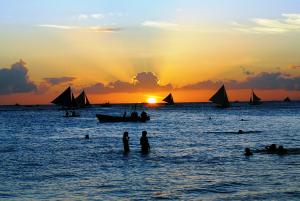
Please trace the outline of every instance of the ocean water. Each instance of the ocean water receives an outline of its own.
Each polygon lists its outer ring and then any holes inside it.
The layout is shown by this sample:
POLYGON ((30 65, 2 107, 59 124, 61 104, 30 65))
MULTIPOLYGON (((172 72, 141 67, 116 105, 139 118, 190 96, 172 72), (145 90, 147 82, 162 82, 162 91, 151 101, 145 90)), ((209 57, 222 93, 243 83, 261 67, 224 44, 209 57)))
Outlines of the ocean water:
MULTIPOLYGON (((166 106, 143 108, 151 115, 151 120, 146 123, 99 123, 94 114, 107 114, 122 115, 125 110, 130 113, 130 105, 116 105, 109 108, 94 107, 80 111, 81 116, 77 118, 63 118, 64 112, 59 110, 54 106, 16 107, 0 106, 0 200, 158 200, 162 199, 177 200, 300 200, 300 154, 287 155, 283 156, 259 153, 254 153, 253 157, 244 157, 243 152, 245 147, 249 147, 253 150, 263 149, 265 145, 273 143, 280 144, 287 148, 300 148, 300 102, 283 103, 275 102, 267 102, 258 106, 250 106, 245 103, 237 103, 228 109, 216 109, 209 103, 180 104, 173 106, 166 106), (152 151, 147 155, 141 155, 140 150, 139 139, 143 130, 147 130, 152 151), (123 155, 122 135, 125 130, 129 132, 131 153, 123 155), (239 129, 251 132, 243 134, 236 134, 239 129), (85 134, 90 135, 90 140, 83 140, 85 134)), ((142 111, 142 105, 138 109, 142 111)))

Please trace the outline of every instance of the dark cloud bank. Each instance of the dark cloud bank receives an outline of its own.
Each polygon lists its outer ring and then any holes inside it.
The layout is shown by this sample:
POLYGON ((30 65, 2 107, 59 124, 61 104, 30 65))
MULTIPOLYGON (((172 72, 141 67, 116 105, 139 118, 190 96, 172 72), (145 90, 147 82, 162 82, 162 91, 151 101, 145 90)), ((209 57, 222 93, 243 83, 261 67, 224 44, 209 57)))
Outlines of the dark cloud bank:
POLYGON ((136 75, 131 83, 129 82, 120 81, 120 80, 113 82, 111 82, 106 85, 102 83, 101 82, 91 86, 85 88, 86 91, 90 93, 106 93, 127 92, 147 91, 151 91, 172 90, 173 88, 171 84, 164 85, 160 85, 158 77, 153 73, 151 72, 141 72, 136 75))
POLYGON ((51 78, 44 78, 44 79, 48 84, 52 85, 56 85, 61 84, 67 82, 71 82, 77 78, 73 77, 53 77, 51 78))
MULTIPOLYGON (((159 84, 159 79, 153 72, 142 72, 137 74, 134 78, 132 82, 127 82, 119 80, 105 84, 100 82, 85 88, 88 93, 103 94, 108 93, 127 92, 127 93, 143 91, 161 91, 182 90, 215 89, 219 87, 224 83, 228 89, 266 89, 270 90, 275 89, 282 89, 294 91, 300 90, 300 77, 295 77, 279 72, 263 72, 256 75, 242 68, 244 74, 247 75, 246 80, 242 81, 231 80, 219 81, 214 81, 210 80, 197 82, 193 84, 189 84, 179 88, 174 88, 171 84, 163 85, 159 84)), ((16 93, 35 92, 40 94, 45 92, 52 86, 67 83, 69 84, 77 78, 64 76, 65 77, 58 77, 44 78, 44 82, 41 82, 38 86, 29 79, 27 69, 24 62, 21 60, 14 64, 9 68, 4 68, 0 69, 0 95, 16 93)))
POLYGON ((31 81, 28 76, 28 70, 25 66, 25 62, 21 60, 19 61, 14 64, 9 68, 4 68, 0 69, 0 94, 2 95, 6 94, 21 93, 36 91, 37 87, 34 82, 31 81))
POLYGON ((225 84, 228 89, 263 89, 283 89, 292 91, 296 90, 300 90, 300 77, 291 77, 290 75, 279 72, 270 73, 264 72, 261 73, 253 76, 251 76, 247 77, 245 81, 228 80, 224 81, 210 81, 212 80, 198 82, 198 83, 187 85, 181 88, 182 89, 212 89, 218 88, 221 84, 225 84))

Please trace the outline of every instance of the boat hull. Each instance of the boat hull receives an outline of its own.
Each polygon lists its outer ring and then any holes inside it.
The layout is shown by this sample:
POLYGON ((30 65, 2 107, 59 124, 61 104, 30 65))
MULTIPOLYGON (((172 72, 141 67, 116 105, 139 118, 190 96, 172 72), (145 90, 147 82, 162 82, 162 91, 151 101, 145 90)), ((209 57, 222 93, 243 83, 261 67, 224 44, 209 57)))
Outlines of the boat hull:
POLYGON ((145 122, 151 119, 150 118, 149 116, 145 119, 143 119, 140 117, 134 119, 130 117, 126 117, 112 116, 108 115, 96 114, 97 119, 101 122, 103 123, 110 122, 145 122))

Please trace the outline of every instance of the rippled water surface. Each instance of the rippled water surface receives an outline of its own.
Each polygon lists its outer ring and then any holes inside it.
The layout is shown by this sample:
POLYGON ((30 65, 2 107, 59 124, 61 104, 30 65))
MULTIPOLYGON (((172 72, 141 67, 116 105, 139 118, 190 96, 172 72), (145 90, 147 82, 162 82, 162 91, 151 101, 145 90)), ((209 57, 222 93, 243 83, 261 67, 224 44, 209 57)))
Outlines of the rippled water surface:
POLYGON ((287 148, 300 148, 300 102, 282 103, 271 102, 251 107, 246 104, 240 103, 235 104, 232 108, 223 110, 214 108, 211 104, 181 104, 171 107, 164 106, 153 108, 145 108, 152 118, 148 123, 99 123, 95 117, 96 113, 122 115, 126 109, 128 114, 131 106, 125 105, 117 105, 110 108, 95 107, 80 111, 81 116, 77 118, 63 118, 64 113, 51 106, 25 107, 0 107, 0 200, 118 200, 122 199, 139 200, 159 199, 182 200, 295 200, 300 199, 300 154, 280 156, 260 153, 256 153, 251 157, 243 157, 243 151, 246 146, 252 149, 263 149, 265 145, 273 143, 280 144, 287 148), (143 130, 147 130, 151 148, 151 153, 145 156, 140 153, 139 139, 143 130), (131 152, 127 155, 123 155, 122 134, 125 130, 129 132, 131 152), (236 134, 239 129, 252 132, 242 134, 236 134), (85 134, 90 134, 90 140, 83 140, 85 134))

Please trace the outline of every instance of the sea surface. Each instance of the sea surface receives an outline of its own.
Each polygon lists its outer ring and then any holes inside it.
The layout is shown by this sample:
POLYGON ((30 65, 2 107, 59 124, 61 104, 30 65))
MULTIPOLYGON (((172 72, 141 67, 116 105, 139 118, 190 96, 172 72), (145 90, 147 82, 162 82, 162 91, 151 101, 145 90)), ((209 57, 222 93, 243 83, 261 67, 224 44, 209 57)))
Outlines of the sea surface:
POLYGON ((282 145, 286 148, 300 148, 300 102, 267 102, 257 106, 250 106, 245 103, 234 103, 230 109, 218 109, 207 103, 195 103, 153 107, 137 106, 138 112, 144 110, 152 117, 148 123, 99 123, 95 116, 97 113, 102 114, 122 115, 126 111, 130 113, 132 105, 114 105, 108 108, 97 106, 80 111, 81 116, 77 118, 64 118, 64 112, 53 106, 0 106, 0 200, 158 200, 162 199, 173 200, 300 200, 300 154, 284 155, 256 153, 251 157, 243 156, 244 148, 249 147, 253 150, 263 149, 266 145, 274 143, 282 145), (140 151, 139 139, 143 130, 147 130, 152 152, 143 156, 140 151), (125 130, 129 132, 131 153, 123 154, 122 134, 125 130), (90 140, 83 140, 85 134, 90 135, 90 140), (244 134, 236 134, 240 129, 247 132, 244 134))

